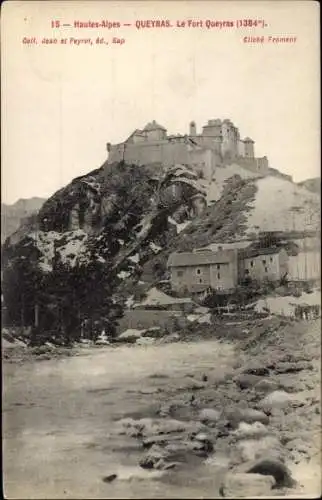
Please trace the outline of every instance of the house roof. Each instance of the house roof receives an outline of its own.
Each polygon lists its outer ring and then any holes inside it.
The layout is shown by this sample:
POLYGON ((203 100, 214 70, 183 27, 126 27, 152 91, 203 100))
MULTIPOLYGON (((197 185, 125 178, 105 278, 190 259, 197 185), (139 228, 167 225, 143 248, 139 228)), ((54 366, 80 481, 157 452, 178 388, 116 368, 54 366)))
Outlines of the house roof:
POLYGON ((239 257, 242 258, 249 258, 268 255, 278 254, 284 249, 275 247, 269 247, 271 248, 247 249, 241 249, 239 252, 239 257))
POLYGON ((201 265, 220 264, 229 264, 232 260, 232 256, 235 254, 234 251, 229 250, 218 252, 212 252, 208 250, 208 251, 192 253, 193 252, 178 252, 172 253, 169 257, 167 265, 170 267, 195 266, 201 265))
POLYGON ((133 131, 130 135, 125 141, 126 142, 130 140, 133 136, 140 136, 144 137, 143 131, 139 129, 137 129, 133 131))
POLYGON ((166 131, 166 129, 162 126, 158 124, 154 119, 153 121, 148 123, 144 128, 143 130, 145 131, 160 130, 166 131))
POLYGON ((179 304, 187 304, 192 302, 191 298, 178 298, 172 297, 168 295, 154 287, 149 291, 147 296, 145 300, 144 300, 138 304, 134 305, 134 307, 150 306, 163 306, 179 304))
POLYGON ((254 142, 250 137, 246 137, 245 139, 244 137, 244 142, 250 142, 254 143, 254 142))

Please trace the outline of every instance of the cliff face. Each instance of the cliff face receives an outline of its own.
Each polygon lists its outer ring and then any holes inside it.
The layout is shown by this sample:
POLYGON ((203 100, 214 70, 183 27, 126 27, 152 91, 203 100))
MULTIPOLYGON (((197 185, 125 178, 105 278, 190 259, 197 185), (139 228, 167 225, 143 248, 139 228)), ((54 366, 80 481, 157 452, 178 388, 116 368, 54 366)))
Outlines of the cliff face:
POLYGON ((29 226, 22 229, 17 240, 6 242, 3 249, 4 275, 4 294, 7 322, 17 324, 33 324, 36 306, 42 310, 39 326, 44 330, 80 331, 80 325, 95 318, 111 319, 118 307, 122 307, 127 295, 126 288, 135 286, 139 279, 142 265, 162 250, 176 233, 176 221, 188 221, 194 216, 196 195, 204 199, 205 190, 196 178, 195 174, 182 166, 178 166, 155 178, 146 168, 126 165, 120 163, 96 170, 85 176, 76 179, 45 202, 31 231, 29 226), (169 222, 168 217, 173 217, 173 223, 169 222))

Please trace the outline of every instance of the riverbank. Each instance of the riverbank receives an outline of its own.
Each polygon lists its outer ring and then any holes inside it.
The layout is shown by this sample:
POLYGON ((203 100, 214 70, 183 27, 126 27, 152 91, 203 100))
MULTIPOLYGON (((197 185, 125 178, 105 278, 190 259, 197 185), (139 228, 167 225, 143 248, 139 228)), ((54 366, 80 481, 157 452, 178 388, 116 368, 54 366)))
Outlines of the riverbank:
MULTIPOLYGON (((255 460, 257 454, 284 461, 296 483, 292 488, 280 487, 269 491, 274 496, 314 494, 319 491, 320 475, 320 355, 321 351, 320 326, 318 321, 300 322, 275 319, 251 326, 239 340, 214 339, 155 345, 138 345, 80 349, 74 356, 24 363, 3 363, 4 385, 3 408, 4 462, 4 483, 6 497, 12 498, 211 498, 229 493, 231 486, 231 474, 240 479, 246 465, 255 460), (246 410, 256 410, 265 416, 260 425, 244 421, 246 410), (142 467, 151 450, 162 454, 163 464, 154 461, 151 468, 142 467), (205 439, 212 443, 205 451, 205 439), (235 425, 226 425, 229 418, 235 425)), ((245 484, 238 489, 242 497, 249 485, 245 484)), ((268 483, 262 483, 263 496, 267 496, 268 483)), ((253 480, 252 473, 246 479, 253 480)))

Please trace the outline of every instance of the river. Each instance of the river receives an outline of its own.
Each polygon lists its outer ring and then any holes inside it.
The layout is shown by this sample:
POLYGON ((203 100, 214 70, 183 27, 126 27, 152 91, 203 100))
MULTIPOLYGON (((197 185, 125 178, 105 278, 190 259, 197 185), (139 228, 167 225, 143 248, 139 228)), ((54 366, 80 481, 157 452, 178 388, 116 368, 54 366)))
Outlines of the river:
POLYGON ((82 349, 76 356, 57 360, 46 360, 21 364, 3 363, 3 439, 4 461, 4 488, 6 498, 181 498, 211 498, 218 492, 218 481, 214 470, 197 464, 188 470, 175 471, 162 478, 153 478, 151 474, 138 467, 138 460, 142 452, 133 439, 113 434, 112 429, 115 421, 126 416, 143 417, 154 415, 158 402, 158 389, 166 393, 183 381, 188 374, 193 375, 211 371, 213 377, 221 377, 232 369, 236 358, 232 344, 211 341, 167 344, 156 346, 126 346, 82 349), (118 479, 110 483, 103 482, 103 477, 114 473, 118 475, 118 479))

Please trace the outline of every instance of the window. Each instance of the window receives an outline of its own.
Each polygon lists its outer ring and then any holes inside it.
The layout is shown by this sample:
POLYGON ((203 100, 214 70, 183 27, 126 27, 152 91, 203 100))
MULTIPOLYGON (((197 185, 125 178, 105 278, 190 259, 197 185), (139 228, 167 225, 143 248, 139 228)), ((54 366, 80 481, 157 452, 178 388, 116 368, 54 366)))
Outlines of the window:
POLYGON ((220 264, 217 264, 217 268, 219 271, 220 267, 220 264))
POLYGON ((265 260, 262 261, 264 266, 266 264, 266 260, 265 260))
POLYGON ((181 270, 177 271, 177 275, 178 277, 182 277, 183 276, 183 272, 184 271, 181 270))
POLYGON ((266 266, 265 268, 265 272, 267 273, 268 272, 268 268, 266 266))
POLYGON ((197 269, 196 272, 199 276, 201 274, 201 270, 199 269, 197 269))
POLYGON ((245 275, 249 275, 249 271, 247 268, 245 271, 245 275))
POLYGON ((255 266, 254 265, 254 262, 252 260, 250 263, 251 267, 255 266))
POLYGON ((273 262, 273 258, 271 256, 270 258, 270 262, 273 262))
POLYGON ((219 279, 220 279, 221 276, 219 272, 217 275, 218 280, 219 279))
POLYGON ((199 283, 202 283, 202 279, 199 279, 199 283))

